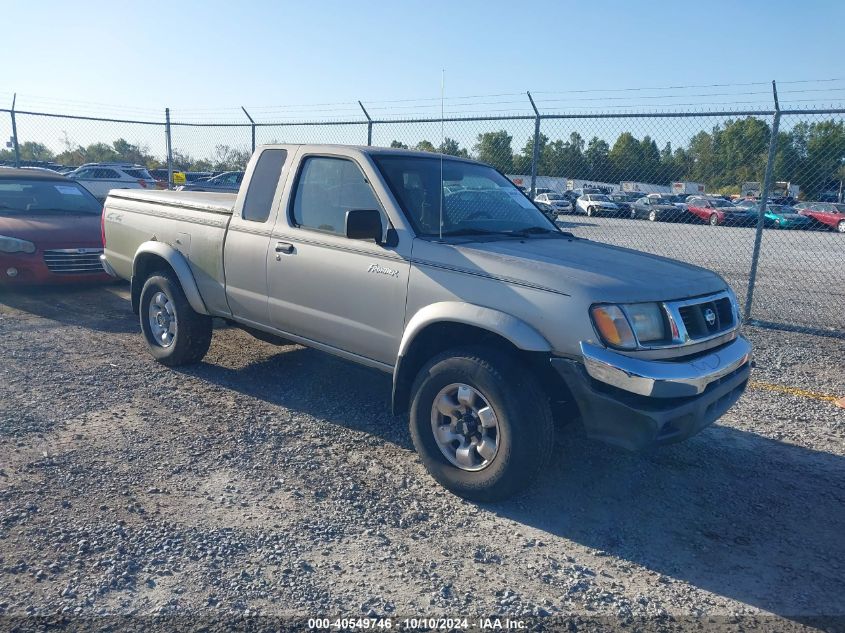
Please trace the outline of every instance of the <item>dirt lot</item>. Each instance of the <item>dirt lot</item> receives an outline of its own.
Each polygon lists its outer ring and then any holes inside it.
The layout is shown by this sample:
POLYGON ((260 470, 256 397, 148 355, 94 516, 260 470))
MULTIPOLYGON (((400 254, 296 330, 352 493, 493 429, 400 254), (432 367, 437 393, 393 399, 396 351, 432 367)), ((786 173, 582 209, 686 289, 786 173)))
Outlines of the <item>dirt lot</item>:
POLYGON ((816 626, 831 629, 845 622, 845 413, 824 396, 845 396, 843 339, 748 328, 756 349, 755 385, 721 422, 688 442, 637 456, 591 442, 570 426, 558 432, 553 465, 530 494, 506 503, 479 506, 449 495, 427 476, 411 447, 405 421, 389 415, 390 378, 301 347, 273 347, 231 327, 217 329, 205 363, 176 371, 159 366, 145 353, 124 285, 0 295, 0 336, 3 358, 0 388, 0 614, 0 628, 26 615, 167 614, 240 614, 416 617, 504 615, 567 619, 570 630, 598 622, 623 626, 646 619, 668 628, 709 624, 740 630, 816 626))

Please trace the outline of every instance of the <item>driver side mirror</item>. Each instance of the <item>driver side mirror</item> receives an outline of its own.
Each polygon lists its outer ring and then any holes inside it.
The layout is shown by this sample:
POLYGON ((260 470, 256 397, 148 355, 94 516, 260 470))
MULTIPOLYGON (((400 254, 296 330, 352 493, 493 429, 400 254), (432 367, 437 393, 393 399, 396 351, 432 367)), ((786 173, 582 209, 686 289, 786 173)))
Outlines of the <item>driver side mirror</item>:
POLYGON ((358 240, 372 240, 379 245, 394 246, 398 245, 398 236, 393 228, 388 229, 386 240, 383 236, 382 215, 380 211, 373 209, 351 209, 346 212, 345 223, 345 233, 347 238, 358 240))

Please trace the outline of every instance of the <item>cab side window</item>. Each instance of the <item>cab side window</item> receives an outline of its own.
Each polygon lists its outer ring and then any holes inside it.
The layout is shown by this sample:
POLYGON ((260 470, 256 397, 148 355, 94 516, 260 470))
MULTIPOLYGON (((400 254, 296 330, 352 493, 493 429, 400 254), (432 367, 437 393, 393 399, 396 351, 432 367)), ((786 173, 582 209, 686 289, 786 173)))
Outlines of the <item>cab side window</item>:
POLYGON ((254 169, 245 198, 242 213, 242 220, 258 222, 264 222, 268 219, 276 189, 280 179, 282 168, 286 159, 287 151, 279 149, 267 149, 262 152, 254 169))
POLYGON ((296 226, 345 236, 345 222, 346 212, 350 210, 381 209, 369 183, 358 166, 350 160, 340 158, 318 157, 311 157, 304 160, 296 186, 293 208, 293 219, 296 226))

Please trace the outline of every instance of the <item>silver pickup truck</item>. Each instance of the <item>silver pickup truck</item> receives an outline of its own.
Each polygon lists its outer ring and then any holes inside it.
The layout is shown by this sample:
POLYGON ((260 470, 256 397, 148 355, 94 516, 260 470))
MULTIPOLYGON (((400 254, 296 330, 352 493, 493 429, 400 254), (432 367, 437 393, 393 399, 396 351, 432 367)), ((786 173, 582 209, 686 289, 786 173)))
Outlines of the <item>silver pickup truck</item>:
POLYGON ((201 361, 210 346, 213 316, 223 318, 264 340, 300 343, 393 375, 393 412, 409 414, 411 436, 421 460, 435 479, 453 492, 478 501, 506 497, 530 483, 552 456, 554 420, 580 420, 589 436, 633 450, 683 440, 720 418, 739 399, 749 379, 751 346, 739 333, 740 317, 734 292, 716 273, 672 260, 574 237, 562 231, 504 176, 487 165, 465 159, 383 148, 318 145, 267 145, 255 151, 238 194, 113 190, 103 211, 104 266, 111 274, 131 281, 131 302, 150 352, 161 363, 171 366, 201 361))

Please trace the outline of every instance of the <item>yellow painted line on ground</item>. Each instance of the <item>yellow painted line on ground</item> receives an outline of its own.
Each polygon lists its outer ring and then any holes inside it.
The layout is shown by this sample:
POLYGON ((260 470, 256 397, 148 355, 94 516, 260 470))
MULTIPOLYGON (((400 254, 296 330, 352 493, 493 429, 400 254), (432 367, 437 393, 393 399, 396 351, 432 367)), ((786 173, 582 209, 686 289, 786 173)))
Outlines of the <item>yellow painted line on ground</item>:
POLYGON ((845 407, 845 398, 840 399, 836 396, 777 384, 753 381, 748 384, 753 389, 757 389, 783 393, 790 395, 828 402, 832 402, 840 406, 845 407))

